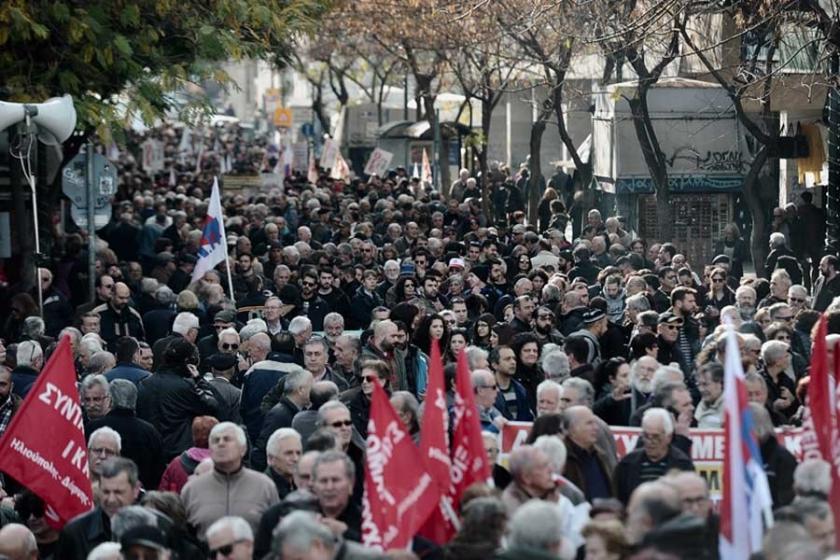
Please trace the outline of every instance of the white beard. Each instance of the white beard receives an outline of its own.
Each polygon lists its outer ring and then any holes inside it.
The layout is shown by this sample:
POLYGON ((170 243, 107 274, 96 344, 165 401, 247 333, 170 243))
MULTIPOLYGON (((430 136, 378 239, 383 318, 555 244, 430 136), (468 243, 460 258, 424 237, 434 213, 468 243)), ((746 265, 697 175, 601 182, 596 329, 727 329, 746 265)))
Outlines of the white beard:
POLYGON ((643 394, 647 395, 651 393, 653 388, 653 380, 647 380, 647 381, 637 378, 631 378, 631 384, 634 389, 639 392, 643 394))

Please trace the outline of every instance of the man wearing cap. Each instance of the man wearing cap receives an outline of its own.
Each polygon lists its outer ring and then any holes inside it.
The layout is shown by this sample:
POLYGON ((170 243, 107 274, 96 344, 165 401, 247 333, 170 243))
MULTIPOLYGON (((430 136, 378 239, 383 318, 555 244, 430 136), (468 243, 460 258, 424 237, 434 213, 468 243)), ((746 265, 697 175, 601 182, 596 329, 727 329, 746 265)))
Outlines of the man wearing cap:
POLYGON ((235 320, 236 312, 231 309, 224 309, 215 314, 213 320, 213 332, 199 340, 197 344, 201 360, 202 366, 206 369, 206 361, 208 357, 218 351, 218 333, 228 328, 235 327, 235 320))
POLYGON ((219 421, 230 421, 241 425, 242 421, 240 414, 242 391, 231 384, 238 362, 237 354, 219 352, 210 356, 207 361, 213 378, 209 382, 214 387, 218 395, 220 411, 219 421))
POLYGON ((195 256, 191 254, 181 254, 177 260, 177 267, 170 277, 167 284, 175 293, 179 293, 188 287, 191 282, 191 276, 197 260, 195 256))
POLYGON ((677 316, 673 312, 667 311, 659 315, 659 321, 657 327, 657 342, 658 346, 657 361, 662 364, 668 364, 676 362, 680 367, 685 375, 689 375, 692 370, 686 358, 680 349, 677 343, 680 328, 684 325, 683 319, 677 316))
POLYGON ((588 351, 586 362, 596 368, 601 363, 601 350, 599 338, 606 332, 608 325, 607 315, 601 309, 593 308, 584 313, 583 318, 583 328, 571 334, 572 337, 580 337, 587 343, 588 351))
POLYGON ((162 530, 157 527, 148 525, 139 525, 127 530, 120 540, 122 557, 131 559, 138 558, 154 558, 157 560, 169 560, 171 557, 171 551, 168 545, 166 536, 162 530))

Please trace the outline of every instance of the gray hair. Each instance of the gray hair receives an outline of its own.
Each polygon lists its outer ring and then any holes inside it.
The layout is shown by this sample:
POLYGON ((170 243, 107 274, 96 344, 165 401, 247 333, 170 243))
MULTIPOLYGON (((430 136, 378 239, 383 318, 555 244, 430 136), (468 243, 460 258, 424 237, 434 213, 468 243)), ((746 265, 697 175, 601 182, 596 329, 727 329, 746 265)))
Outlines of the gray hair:
POLYGON ((394 391, 391 396, 392 404, 395 398, 400 398, 401 407, 401 412, 409 412, 413 417, 415 419, 419 421, 420 415, 420 405, 418 400, 413 393, 406 391, 394 391))
POLYGON ((158 527, 158 518, 150 509, 143 506, 135 505, 130 505, 120 509, 111 520, 111 526, 112 538, 119 541, 125 533, 134 528, 145 526, 158 527))
POLYGON ((295 511, 283 517, 278 526, 274 535, 272 550, 279 551, 290 551, 297 554, 306 554, 312 549, 315 542, 319 542, 330 551, 336 550, 336 540, 331 530, 317 519, 315 514, 307 511, 295 511))
POLYGON ((155 290, 154 295, 155 300, 158 304, 168 306, 174 304, 176 301, 177 297, 173 290, 165 285, 160 287, 155 290))
POLYGON ((581 397, 581 402, 576 404, 580 404, 590 408, 593 406, 594 400, 594 389, 591 383, 583 378, 572 377, 565 380, 562 385, 564 389, 568 387, 577 390, 581 397))
POLYGON ((474 369, 478 367, 479 363, 478 362, 483 359, 486 362, 490 353, 486 350, 477 346, 470 345, 465 349, 466 355, 470 369, 474 369))
POLYGON ((548 379, 564 381, 569 377, 571 370, 568 357, 561 349, 556 351, 547 353, 541 358, 540 363, 543 371, 548 379))
POLYGON ((268 325, 261 319, 252 319, 245 324, 239 332, 239 339, 242 343, 251 338, 256 334, 268 332, 268 325))
POLYGON ((355 480, 355 466, 353 462, 347 454, 341 451, 335 450, 331 450, 320 453, 313 464, 312 471, 312 478, 315 479, 319 467, 323 464, 338 462, 342 462, 344 466, 347 478, 351 480, 355 480))
POLYGON ((244 430, 237 424, 233 422, 227 421, 215 425, 211 430, 208 438, 208 442, 223 432, 230 430, 233 430, 239 443, 243 448, 247 446, 247 439, 244 430))
POLYGON ((781 247, 786 245, 786 239, 783 233, 778 232, 774 232, 770 234, 769 242, 771 247, 776 248, 781 247))
POLYGON ((784 356, 788 353, 789 345, 782 341, 772 340, 774 341, 768 341, 763 344, 761 348, 761 357, 765 364, 770 365, 774 365, 784 356))
MULTIPOLYGON (((103 350, 102 341, 97 337, 88 337, 88 335, 84 335, 79 342, 79 351, 85 350, 90 355, 103 350)), ((23 365, 20 361, 18 357, 18 365, 23 365)), ((20 344, 24 344, 32 341, 25 341, 20 344)), ((19 344, 18 351, 20 352, 21 347, 19 344)))
POLYGON ((550 379, 541 382, 537 387, 536 391, 537 399, 542 394, 547 391, 552 390, 557 390, 558 394, 562 393, 562 386, 558 383, 550 379))
POLYGON ((816 494, 827 497, 830 495, 832 485, 831 474, 831 465, 823 459, 812 458, 805 460, 797 466, 794 472, 794 490, 797 495, 814 495, 816 494))
POLYGON ((748 404, 752 418, 756 436, 759 442, 764 442, 770 437, 775 437, 775 430, 768 411, 764 405, 750 401, 748 404))
POLYGON ((117 542, 109 542, 111 541, 101 543, 91 550, 91 552, 87 555, 86 560, 112 560, 115 558, 122 558, 121 551, 121 545, 117 542))
POLYGON ((567 449, 562 439, 553 435, 543 435, 538 437, 534 443, 534 447, 541 450, 549 457, 553 472, 560 475, 563 472, 567 458, 567 449))
POLYGON ((24 336, 33 337, 44 335, 46 327, 44 320, 40 317, 36 316, 25 317, 22 328, 22 333, 24 336))
POLYGON ((229 528, 233 534, 233 538, 237 540, 253 542, 254 538, 253 531, 249 523, 241 517, 235 516, 226 516, 217 520, 209 526, 204 536, 209 539, 211 535, 229 528))
POLYGON ((41 347, 36 341, 26 340, 19 343, 17 347, 16 358, 16 362, 18 366, 22 366, 31 367, 39 359, 43 358, 43 351, 41 347))
POLYGON ((642 418, 642 426, 644 426, 647 421, 657 421, 661 422, 664 431, 666 435, 671 435, 674 431, 674 422, 670 413, 663 408, 654 407, 645 411, 642 418))
POLYGON ((99 471, 100 477, 110 479, 116 477, 125 472, 132 487, 137 485, 139 476, 137 465, 130 459, 122 457, 111 457, 103 462, 99 471))
POLYGON ((667 383, 673 382, 672 376, 679 376, 681 384, 684 380, 684 375, 681 369, 668 365, 663 365, 656 369, 652 381, 652 389, 655 394, 658 390, 658 389, 667 383))
POLYGON ((123 379, 115 379, 109 383, 109 391, 111 398, 112 406, 117 409, 135 410, 138 392, 137 388, 133 382, 123 379))
POLYGON ((326 326, 328 324, 341 324, 342 326, 345 324, 344 317, 339 313, 335 312, 331 312, 324 316, 323 324, 326 326))
POLYGON ((508 532, 509 542, 512 547, 521 547, 547 551, 558 548, 562 545, 562 538, 563 520, 559 510, 556 505, 540 500, 532 500, 527 502, 515 511, 508 524, 508 532))
POLYGON ((347 411, 349 415, 349 410, 347 406, 340 401, 336 400, 330 400, 323 404, 318 410, 317 425, 321 427, 326 426, 326 417, 329 412, 333 410, 341 409, 347 411))
POLYGON ((186 336, 191 329, 199 329, 199 320, 197 316, 189 312, 180 312, 175 318, 172 328, 173 333, 177 333, 186 336))
POLYGON ((625 306, 638 312, 642 312, 647 311, 651 309, 650 303, 646 296, 640 293, 630 297, 626 299, 625 306))
POLYGON ((231 327, 227 327, 218 333, 218 338, 221 340, 222 337, 227 336, 234 336, 238 338, 239 338, 239 334, 237 330, 235 328, 231 327))
POLYGON ((514 479, 520 479, 526 472, 528 468, 532 465, 538 454, 543 451, 532 445, 521 445, 513 450, 510 455, 509 462, 509 470, 514 479))
POLYGON ((104 350, 101 350, 96 352, 89 358, 87 370, 89 374, 100 374, 112 368, 116 365, 116 358, 112 353, 104 350))
POLYGON ((301 316, 297 316, 292 319, 289 325, 288 331, 293 335, 299 335, 303 333, 312 328, 311 320, 307 317, 301 316))
POLYGON ((293 438, 302 443, 302 439, 300 433, 293 428, 283 427, 274 431, 269 438, 266 444, 266 451, 268 452, 276 447, 283 439, 293 438))
POLYGON ((313 379, 312 374, 299 366, 297 366, 288 372, 283 380, 284 384, 284 395, 290 395, 297 391, 309 381, 313 379))
POLYGON ((105 389, 106 393, 109 393, 109 383, 107 379, 104 375, 98 374, 93 375, 88 375, 82 379, 81 384, 81 392, 82 394, 96 385, 102 386, 105 389))
POLYGON ((101 437, 111 437, 116 443, 117 453, 121 452, 122 446, 121 448, 122 440, 120 434, 112 428, 104 426, 92 432, 88 440, 88 448, 92 447, 95 440, 101 437))

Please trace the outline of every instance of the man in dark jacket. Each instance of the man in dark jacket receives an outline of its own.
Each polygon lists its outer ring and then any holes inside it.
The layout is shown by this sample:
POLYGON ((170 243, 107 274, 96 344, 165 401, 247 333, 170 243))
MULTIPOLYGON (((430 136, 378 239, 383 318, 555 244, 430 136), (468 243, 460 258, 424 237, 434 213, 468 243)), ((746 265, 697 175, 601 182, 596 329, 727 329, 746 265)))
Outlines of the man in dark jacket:
POLYGON ((87 557, 91 550, 102 543, 112 539, 110 521, 119 510, 134 503, 138 498, 140 490, 137 467, 131 460, 121 457, 115 457, 105 461, 100 468, 100 491, 101 499, 99 505, 94 509, 73 519, 62 529, 54 556, 55 560, 76 560, 87 557))
POLYGON ((832 255, 826 255, 821 260, 819 264, 820 275, 815 282, 814 287, 814 298, 813 309, 822 312, 828 307, 835 297, 840 296, 840 274, 838 274, 838 260, 836 256, 832 255))
POLYGON ((689 456, 671 444, 674 430, 674 420, 667 410, 660 408, 651 408, 645 412, 642 422, 642 447, 629 452, 617 465, 614 478, 616 493, 616 497, 626 505, 636 487, 645 482, 651 482, 658 479, 673 469, 693 471, 694 467, 689 456))
POLYGON ((569 273, 569 281, 579 277, 584 279, 588 285, 596 284, 598 273, 602 270, 591 261, 591 251, 585 246, 580 244, 573 252, 573 257, 575 261, 575 265, 569 273))
POLYGON ((218 397, 211 384, 200 375, 197 368, 198 360, 198 352, 194 345, 183 337, 171 342, 164 353, 162 369, 141 383, 138 402, 138 416, 152 424, 162 435, 163 448, 167 462, 191 446, 192 442, 191 429, 192 420, 197 416, 209 415, 216 417, 220 414, 218 397))
POLYGON ((135 338, 126 336, 118 338, 114 349, 117 365, 105 374, 106 379, 110 382, 120 379, 126 380, 131 382, 138 387, 140 382, 150 376, 150 373, 139 365, 142 351, 139 344, 135 338))
POLYGON ((233 422, 237 424, 242 424, 242 419, 240 413, 242 390, 232 384, 232 380, 236 372, 236 367, 238 363, 238 354, 224 353, 218 353, 210 356, 207 361, 213 377, 210 381, 218 395, 221 409, 219 420, 233 422))
POLYGON ((131 296, 130 290, 126 284, 119 282, 114 286, 114 294, 110 302, 93 309, 92 311, 100 315, 100 336, 110 346, 121 336, 132 336, 139 339, 144 339, 144 329, 141 315, 128 304, 131 296))
POLYGON ((86 432, 88 436, 101 427, 109 427, 121 435, 121 455, 135 462, 138 468, 139 478, 145 489, 157 489, 164 467, 161 435, 150 423, 136 417, 135 410, 137 398, 137 388, 132 382, 124 379, 117 379, 109 384, 109 392, 112 405, 111 411, 103 417, 90 421, 86 427, 86 432))
POLYGON ((254 470, 263 471, 266 467, 266 449, 269 438, 277 429, 291 427, 294 416, 300 411, 309 406, 310 402, 310 393, 313 382, 312 374, 305 370, 293 370, 287 374, 283 380, 283 396, 280 401, 269 410, 265 417, 262 428, 257 439, 253 443, 253 448, 251 454, 251 465, 254 470))
POLYGON ((376 290, 377 276, 376 272, 369 270, 364 272, 363 284, 356 292, 351 301, 351 313, 353 320, 353 325, 358 328, 363 329, 367 328, 370 324, 373 310, 377 307, 384 305, 384 300, 376 290))
POLYGON ((596 498, 608 498, 613 497, 614 493, 612 482, 614 458, 608 457, 605 452, 596 446, 599 433, 599 425, 596 417, 588 407, 579 405, 564 410, 563 425, 568 455, 567 461, 562 474, 585 493, 586 499, 590 502, 596 498))
POLYGON ((516 421, 530 421, 534 420, 533 406, 528 396, 528 392, 523 385, 514 379, 517 367, 517 362, 514 350, 508 346, 499 346, 490 351, 489 362, 494 373, 498 391, 494 406, 499 410, 506 419, 516 421))

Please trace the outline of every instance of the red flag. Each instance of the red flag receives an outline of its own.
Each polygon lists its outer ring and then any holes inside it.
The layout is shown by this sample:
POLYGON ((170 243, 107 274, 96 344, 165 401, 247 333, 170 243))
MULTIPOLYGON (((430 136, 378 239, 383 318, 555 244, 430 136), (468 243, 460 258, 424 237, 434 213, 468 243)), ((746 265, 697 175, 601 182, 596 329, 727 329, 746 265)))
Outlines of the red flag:
POLYGON ((381 386, 374 384, 368 429, 362 524, 363 541, 365 545, 385 550, 406 548, 418 529, 426 520, 439 501, 439 491, 433 479, 426 471, 420 454, 381 386))
POLYGON ((458 520, 453 507, 450 450, 448 438, 448 415, 443 367, 438 340, 433 339, 429 367, 429 381, 426 396, 421 433, 420 450, 428 471, 436 483, 441 495, 440 502, 421 530, 421 534, 436 543, 441 544, 449 541, 456 531, 458 520))
POLYGON ((479 482, 485 483, 490 477, 490 466, 484 447, 475 399, 466 355, 463 349, 458 354, 456 380, 456 390, 454 412, 454 423, 451 478, 454 489, 454 498, 457 504, 467 487, 474 483, 479 482))
POLYGON ((17 480, 43 499, 47 507, 46 518, 57 529, 77 515, 87 512, 94 507, 84 432, 82 411, 75 381, 75 371, 69 337, 65 336, 61 340, 53 354, 38 377, 0 440, 0 470, 17 480))
POLYGON ((829 501, 833 508, 835 524, 837 531, 837 546, 840 546, 840 353, 840 344, 834 351, 834 373, 830 376, 829 371, 826 340, 827 332, 827 320, 824 314, 820 320, 813 347, 811 367, 809 371, 808 402, 803 422, 804 431, 801 441, 804 459, 817 458, 827 461, 831 467, 832 481, 831 495, 829 501))

